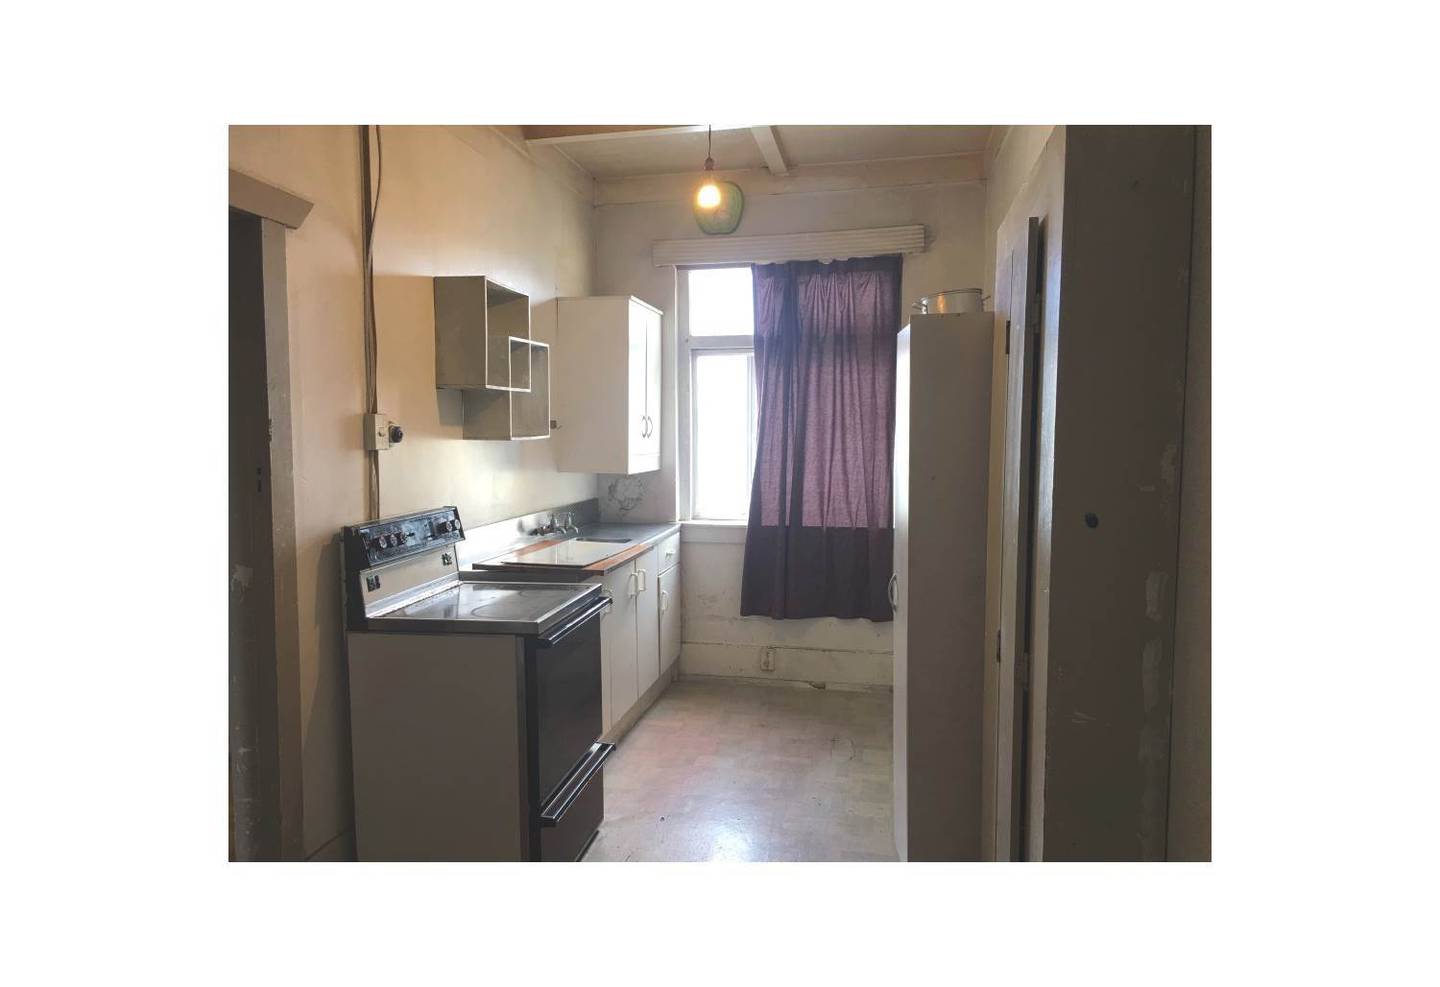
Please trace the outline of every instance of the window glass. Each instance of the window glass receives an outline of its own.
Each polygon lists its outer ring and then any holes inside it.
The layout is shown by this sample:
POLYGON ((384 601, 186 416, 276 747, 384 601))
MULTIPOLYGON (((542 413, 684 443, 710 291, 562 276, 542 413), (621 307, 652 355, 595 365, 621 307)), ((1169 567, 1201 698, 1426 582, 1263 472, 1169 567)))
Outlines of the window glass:
POLYGON ((743 520, 748 517, 755 442, 755 399, 753 354, 748 351, 696 352, 694 360, 693 391, 694 426, 693 515, 698 518, 732 520, 743 520))
POLYGON ((731 268, 696 268, 688 271, 688 331, 691 336, 717 336, 754 335, 752 272, 748 266, 731 268))

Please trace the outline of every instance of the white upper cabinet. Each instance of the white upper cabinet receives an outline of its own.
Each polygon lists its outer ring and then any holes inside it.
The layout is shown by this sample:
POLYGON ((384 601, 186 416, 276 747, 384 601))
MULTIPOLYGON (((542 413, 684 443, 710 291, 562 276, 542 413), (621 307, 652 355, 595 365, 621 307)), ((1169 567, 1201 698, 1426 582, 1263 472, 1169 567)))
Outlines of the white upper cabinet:
POLYGON ((559 299, 557 335, 551 356, 552 389, 551 403, 558 426, 555 435, 558 468, 563 471, 620 474, 635 474, 658 470, 660 459, 661 311, 631 296, 559 299))

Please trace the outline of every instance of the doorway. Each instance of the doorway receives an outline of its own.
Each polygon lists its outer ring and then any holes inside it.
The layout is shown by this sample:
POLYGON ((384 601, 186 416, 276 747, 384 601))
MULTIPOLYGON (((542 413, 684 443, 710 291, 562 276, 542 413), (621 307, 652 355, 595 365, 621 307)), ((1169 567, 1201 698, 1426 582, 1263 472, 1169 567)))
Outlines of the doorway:
POLYGON ((269 219, 231 207, 228 218, 229 274, 228 383, 229 441, 227 594, 229 617, 228 646, 229 724, 228 739, 229 859, 233 861, 292 859, 300 855, 299 737, 293 493, 288 380, 288 334, 285 323, 284 228, 269 219))

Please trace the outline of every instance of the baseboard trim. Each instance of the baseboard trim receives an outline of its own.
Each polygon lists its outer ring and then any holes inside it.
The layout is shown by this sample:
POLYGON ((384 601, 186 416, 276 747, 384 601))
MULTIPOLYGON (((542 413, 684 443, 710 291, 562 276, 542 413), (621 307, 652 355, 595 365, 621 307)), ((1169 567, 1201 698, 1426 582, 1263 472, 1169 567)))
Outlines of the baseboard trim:
POLYGON ((827 687, 852 686, 893 686, 893 652, 820 647, 800 644, 757 644, 684 640, 679 661, 681 674, 750 679, 761 681, 790 681, 804 683, 824 683, 827 687))
POLYGON ((889 685, 858 683, 833 683, 806 681, 802 680, 688 673, 682 673, 677 676, 678 681, 705 683, 751 685, 805 689, 825 691, 865 692, 883 694, 893 694, 893 687, 889 685))

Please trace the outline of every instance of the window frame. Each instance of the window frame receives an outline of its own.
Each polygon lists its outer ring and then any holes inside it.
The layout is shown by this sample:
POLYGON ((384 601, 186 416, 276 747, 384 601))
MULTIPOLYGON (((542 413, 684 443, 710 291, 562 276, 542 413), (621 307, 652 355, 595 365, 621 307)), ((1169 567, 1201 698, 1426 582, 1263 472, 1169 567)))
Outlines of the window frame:
POLYGON ((758 413, 758 395, 754 392, 754 335, 719 335, 694 336, 690 333, 689 272, 698 269, 752 267, 752 264, 719 263, 677 266, 677 324, 680 338, 681 362, 679 410, 682 419, 678 433, 680 438, 678 479, 682 486, 680 497, 685 520, 721 525, 746 524, 746 518, 732 519, 698 517, 695 510, 696 425, 693 400, 697 357, 716 352, 745 353, 750 354, 749 405, 751 435, 750 468, 753 477, 755 449, 755 417, 758 413))

